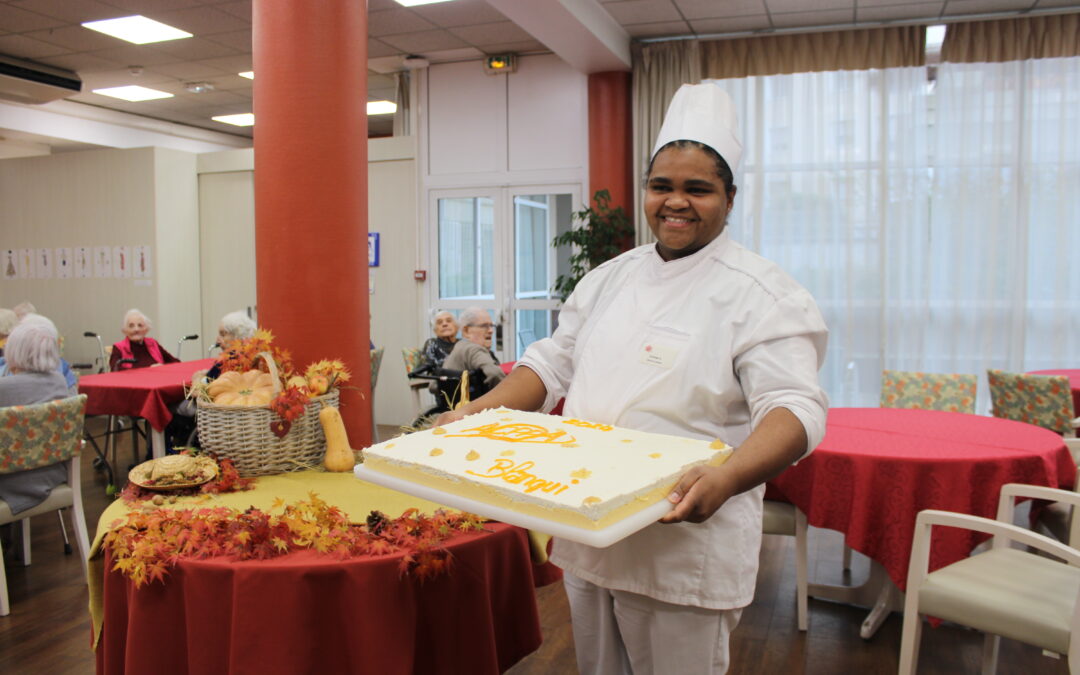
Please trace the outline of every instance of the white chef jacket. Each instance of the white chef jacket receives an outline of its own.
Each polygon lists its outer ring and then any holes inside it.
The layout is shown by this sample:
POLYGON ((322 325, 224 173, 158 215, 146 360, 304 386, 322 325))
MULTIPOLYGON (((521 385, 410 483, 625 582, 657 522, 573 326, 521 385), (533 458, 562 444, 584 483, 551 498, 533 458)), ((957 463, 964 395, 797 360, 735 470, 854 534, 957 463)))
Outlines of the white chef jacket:
MULTIPOLYGON (((646 431, 710 440, 717 438, 737 447, 769 411, 784 406, 805 426, 809 452, 824 436, 827 400, 816 375, 824 357, 828 330, 811 295, 777 266, 730 240, 725 231, 700 251, 682 258, 664 262, 652 244, 640 246, 598 267, 583 278, 562 309, 554 336, 532 343, 516 367, 528 367, 540 377, 547 391, 544 411, 565 396, 564 415, 646 431)), ((653 524, 604 550, 556 538, 551 559, 565 570, 601 586, 638 593, 670 603, 717 609, 741 608, 752 602, 761 538, 763 485, 732 498, 704 523, 653 524)))

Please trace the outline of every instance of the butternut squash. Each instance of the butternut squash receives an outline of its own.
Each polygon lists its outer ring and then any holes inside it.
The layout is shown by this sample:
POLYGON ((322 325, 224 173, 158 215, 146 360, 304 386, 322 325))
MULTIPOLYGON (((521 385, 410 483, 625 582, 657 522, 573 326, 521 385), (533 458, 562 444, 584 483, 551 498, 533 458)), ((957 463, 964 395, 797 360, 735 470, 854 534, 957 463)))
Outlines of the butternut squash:
POLYGON ((327 406, 320 411, 319 418, 327 443, 327 448, 324 460, 324 467, 330 472, 344 472, 351 471, 355 465, 355 456, 349 444, 346 431, 339 411, 336 407, 327 406))
POLYGON ((218 405, 229 406, 265 406, 273 399, 275 392, 273 377, 269 374, 258 370, 250 370, 243 373, 232 371, 223 373, 209 385, 207 392, 213 402, 218 405))

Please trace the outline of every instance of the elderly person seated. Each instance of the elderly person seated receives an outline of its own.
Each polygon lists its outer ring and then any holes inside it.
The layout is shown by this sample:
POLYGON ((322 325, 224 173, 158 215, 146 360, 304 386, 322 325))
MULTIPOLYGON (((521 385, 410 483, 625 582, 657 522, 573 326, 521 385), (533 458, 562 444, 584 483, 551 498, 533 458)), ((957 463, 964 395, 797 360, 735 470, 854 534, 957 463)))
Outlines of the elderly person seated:
MULTIPOLYGON (((59 336, 53 323, 44 317, 33 315, 20 322, 8 337, 5 356, 10 374, 0 378, 0 407, 35 404, 76 395, 60 372, 59 336)), ((60 464, 14 473, 0 474, 0 496, 10 507, 14 514, 36 506, 47 497, 51 489, 67 480, 65 465, 60 464)))
POLYGON ((216 346, 223 348, 228 342, 246 339, 253 337, 258 329, 256 323, 242 311, 234 311, 223 316, 219 323, 216 346))
POLYGON ((152 327, 150 320, 139 309, 131 309, 125 314, 122 328, 125 338, 113 345, 109 365, 110 370, 140 368, 176 362, 180 361, 168 352, 155 340, 147 336, 152 327), (133 359, 135 363, 120 363, 121 360, 133 359))
POLYGON ((454 315, 447 311, 440 311, 434 317, 432 323, 434 337, 428 339, 424 344, 421 351, 424 365, 429 365, 435 368, 442 368, 446 359, 453 350, 455 345, 458 341, 458 325, 454 315))
POLYGON ((0 356, 2 356, 7 339, 11 332, 18 323, 18 318, 13 310, 5 308, 0 308, 0 356))
POLYGON ((483 372, 485 390, 492 388, 505 377, 497 359, 491 349, 494 325, 488 312, 480 308, 472 307, 463 311, 460 317, 462 324, 461 332, 463 339, 458 341, 444 363, 443 368, 447 370, 464 371, 471 371, 479 369, 483 372))
MULTIPOLYGON (((58 360, 57 371, 64 377, 68 387, 71 389, 73 394, 77 392, 77 384, 78 378, 67 361, 61 357, 58 360)), ((19 319, 17 325, 21 325, 24 323, 42 322, 56 331, 55 325, 48 318, 35 314, 28 314, 19 319)), ((12 372, 9 367, 6 358, 0 354, 0 377, 8 376, 12 372)), ((58 344, 62 345, 62 338, 59 337, 58 344)))

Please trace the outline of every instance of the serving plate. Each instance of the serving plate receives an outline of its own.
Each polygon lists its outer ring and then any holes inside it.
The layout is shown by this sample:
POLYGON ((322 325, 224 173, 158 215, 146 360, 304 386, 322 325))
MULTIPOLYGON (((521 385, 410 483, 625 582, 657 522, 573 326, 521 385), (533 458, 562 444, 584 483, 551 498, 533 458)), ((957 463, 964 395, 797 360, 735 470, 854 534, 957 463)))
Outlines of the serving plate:
POLYGON ((598 548, 605 548, 657 521, 673 508, 673 504, 664 499, 602 529, 589 530, 514 511, 450 493, 367 468, 362 464, 358 464, 353 471, 359 479, 463 511, 598 548))
POLYGON ((160 462, 166 461, 175 462, 177 458, 176 454, 144 462, 132 468, 128 475, 129 481, 142 488, 157 491, 169 491, 195 487, 206 483, 214 479, 218 474, 218 464, 212 459, 205 456, 195 456, 191 458, 194 463, 193 471, 195 474, 180 482, 171 482, 164 484, 155 484, 151 478, 154 468, 160 462))

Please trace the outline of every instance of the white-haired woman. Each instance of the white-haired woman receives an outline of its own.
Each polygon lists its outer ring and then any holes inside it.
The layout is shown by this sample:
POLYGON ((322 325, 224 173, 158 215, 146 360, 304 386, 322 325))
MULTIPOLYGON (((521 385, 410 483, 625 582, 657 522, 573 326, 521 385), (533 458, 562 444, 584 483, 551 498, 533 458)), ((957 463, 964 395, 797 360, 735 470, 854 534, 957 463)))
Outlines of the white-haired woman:
POLYGON ((458 340, 458 324, 453 314, 447 311, 440 311, 433 317, 432 326, 434 337, 428 339, 422 347, 422 356, 424 360, 424 365, 430 365, 440 369, 448 355, 449 356, 458 340))
POLYGON ((217 346, 223 347, 230 341, 250 338, 254 336, 257 330, 257 324, 243 311, 235 311, 224 315, 219 323, 218 329, 217 346))
MULTIPOLYGON (((68 397, 76 394, 60 371, 59 336, 53 323, 45 317, 28 314, 12 331, 8 338, 5 355, 8 374, 0 379, 0 407, 35 404, 68 397)), ((16 514, 37 505, 47 497, 52 488, 67 480, 66 466, 60 463, 51 466, 0 475, 0 496, 16 514)))
POLYGON ((152 338, 147 336, 153 325, 148 318, 138 309, 131 309, 125 314, 121 330, 126 338, 114 344, 110 357, 110 370, 140 368, 180 361, 152 338), (131 359, 135 362, 119 363, 131 359))
POLYGON ((18 318, 13 310, 5 308, 0 308, 0 355, 1 357, 8 337, 18 322, 18 318))

